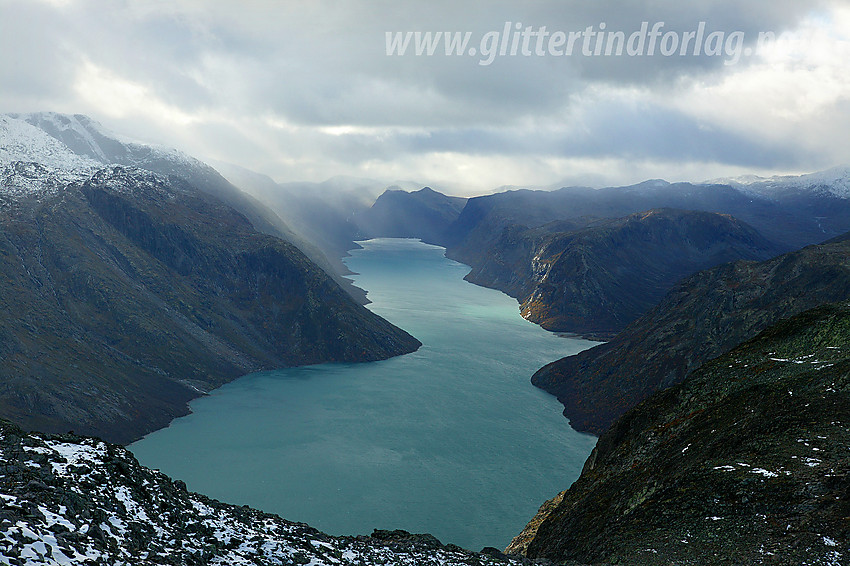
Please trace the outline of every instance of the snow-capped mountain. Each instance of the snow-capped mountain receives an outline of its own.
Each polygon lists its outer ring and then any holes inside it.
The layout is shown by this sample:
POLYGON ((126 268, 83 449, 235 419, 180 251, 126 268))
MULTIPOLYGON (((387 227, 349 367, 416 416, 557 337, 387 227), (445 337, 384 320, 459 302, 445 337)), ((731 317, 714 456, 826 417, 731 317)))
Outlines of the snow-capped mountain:
MULTIPOLYGON (((4 190, 0 194, 6 203, 25 195, 56 190, 57 185, 78 181, 84 181, 106 166, 121 166, 142 169, 162 175, 180 177, 232 205, 253 220, 259 215, 254 204, 208 165, 177 150, 133 141, 110 132, 97 122, 83 115, 67 115, 50 112, 0 115, 0 179, 4 190)), ((276 230, 263 226, 269 233, 288 232, 279 221, 276 230)), ((267 219, 266 224, 275 224, 267 219)))
POLYGON ((126 444, 186 413, 186 401, 252 370, 332 361, 380 359, 414 350, 420 343, 350 299, 328 276, 319 252, 312 254, 315 264, 299 250, 309 250, 276 215, 226 181, 215 169, 178 151, 149 146, 115 137, 87 117, 44 113, 18 116, 0 115, 0 296, 3 304, 0 322, 0 415, 29 428, 49 432, 73 430, 126 444), (339 322, 339 332, 328 330, 339 322))
POLYGON ((40 129, 22 120, 6 115, 0 115, 0 190, 0 205, 6 205, 27 195, 42 193, 54 193, 63 185, 73 181, 80 181, 89 177, 104 164, 89 157, 76 154, 64 144, 40 129))
MULTIPOLYGON (((22 140, 28 143, 30 160, 44 163, 45 157, 44 149, 54 149, 59 147, 45 148, 43 142, 33 143, 37 138, 36 134, 26 129, 22 124, 27 124, 56 141, 64 148, 64 155, 72 154, 84 163, 104 165, 119 165, 142 168, 168 174, 187 169, 203 170, 212 168, 200 161, 178 150, 159 145, 143 143, 112 132, 90 117, 81 114, 69 115, 51 112, 41 112, 25 114, 9 114, 2 117, 9 121, 16 121, 11 126, 31 138, 22 140), (163 170, 168 163, 173 171, 163 170)), ((75 163, 66 159, 61 165, 72 168, 75 163)))
POLYGON ((850 199, 850 166, 840 166, 823 171, 796 176, 782 176, 762 177, 750 175, 712 180, 705 184, 727 184, 747 193, 770 198, 781 198, 793 194, 801 194, 806 193, 814 195, 832 196, 843 199, 850 199))
POLYGON ((140 142, 112 132, 91 118, 80 114, 69 115, 50 112, 0 115, 0 207, 8 206, 25 195, 43 195, 45 191, 57 192, 65 182, 83 181, 105 166, 122 166, 150 171, 161 175, 178 177, 229 205, 248 218, 257 230, 292 243, 334 278, 341 287, 362 302, 362 292, 354 287, 350 280, 340 277, 336 268, 312 242, 301 234, 296 234, 280 216, 232 184, 210 165, 176 149, 140 142), (41 168, 29 167, 25 173, 10 165, 16 162, 37 163, 41 168))
POLYGON ((110 131, 91 118, 80 114, 70 115, 48 112, 0 115, 0 166, 8 166, 15 162, 38 163, 52 174, 69 181, 85 180, 104 166, 120 166, 142 169, 162 175, 179 177, 232 206, 247 216, 259 230, 279 236, 291 235, 287 227, 269 211, 264 209, 221 176, 213 167, 176 149, 135 141, 110 131))

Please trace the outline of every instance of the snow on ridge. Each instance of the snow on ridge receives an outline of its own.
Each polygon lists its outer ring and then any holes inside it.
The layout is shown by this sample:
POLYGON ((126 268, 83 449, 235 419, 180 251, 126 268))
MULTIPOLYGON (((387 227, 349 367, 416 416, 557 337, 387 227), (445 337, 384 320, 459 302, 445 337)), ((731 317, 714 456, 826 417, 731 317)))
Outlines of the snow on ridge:
POLYGON ((15 162, 33 162, 43 165, 53 173, 62 177, 69 177, 77 178, 80 174, 91 173, 103 165, 90 158, 78 155, 72 151, 65 145, 38 128, 22 120, 0 114, 0 165, 10 165, 15 162))
MULTIPOLYGON (((26 114, 12 114, 11 116, 24 121, 40 129, 55 138, 54 133, 60 133, 71 132, 84 142, 88 150, 93 153, 92 158, 105 164, 109 161, 99 144, 95 140, 90 130, 80 121, 80 117, 93 126, 97 126, 96 131, 103 128, 100 125, 81 115, 70 116, 53 112, 42 112, 26 114)), ((74 152, 79 154, 79 150, 74 152)))
POLYGON ((838 166, 823 171, 801 175, 792 175, 765 177, 753 175, 745 175, 736 177, 716 179, 704 182, 703 184, 727 184, 746 193, 769 197, 776 192, 784 190, 792 190, 818 192, 825 192, 842 199, 850 199, 850 166, 838 166))
POLYGON ((163 163, 168 164, 161 173, 205 172, 210 166, 176 149, 138 142, 115 134, 87 116, 44 112, 27 114, 0 114, 0 207, 6 207, 23 198, 33 197, 40 198, 55 194, 70 183, 85 181, 103 169, 118 166, 149 171, 152 167, 163 170, 163 163))
POLYGON ((68 147, 39 129, 21 120, 0 114, 0 207, 4 208, 24 198, 33 197, 41 197, 55 194, 69 183, 86 179, 103 166, 93 159, 75 154, 68 147))
POLYGON ((143 142, 111 131, 95 120, 85 115, 79 114, 70 115, 52 112, 38 112, 26 114, 11 114, 10 116, 24 121, 42 130, 59 141, 71 145, 70 150, 78 154, 87 154, 104 165, 120 165, 144 167, 146 161, 150 159, 163 159, 179 165, 195 168, 209 168, 207 164, 177 149, 162 145, 143 142))

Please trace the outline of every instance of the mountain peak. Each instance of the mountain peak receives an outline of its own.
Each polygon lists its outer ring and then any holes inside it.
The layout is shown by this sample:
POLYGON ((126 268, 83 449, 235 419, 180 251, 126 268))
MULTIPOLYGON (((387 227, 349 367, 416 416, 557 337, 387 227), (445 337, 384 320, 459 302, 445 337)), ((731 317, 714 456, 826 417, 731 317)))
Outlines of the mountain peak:
POLYGON ((66 145, 40 128, 12 115, 0 115, 0 164, 9 165, 15 162, 37 162, 55 172, 61 172, 64 177, 76 178, 78 172, 91 172, 102 164, 88 156, 77 154, 66 145))
POLYGON ((667 181, 663 179, 649 179, 631 186, 620 187, 623 189, 645 189, 662 188, 670 186, 672 184, 667 181))
POLYGON ((43 131, 67 146, 70 150, 79 155, 86 156, 105 164, 111 161, 98 142, 98 138, 111 138, 115 139, 115 135, 108 131, 100 124, 86 115, 78 114, 71 115, 52 112, 38 112, 23 114, 10 114, 11 117, 21 120, 43 131))
MULTIPOLYGON (((52 138, 63 147, 65 155, 69 153, 89 160, 99 166, 116 164, 148 168, 155 162, 201 169, 208 168, 205 164, 174 148, 141 142, 111 131, 92 118, 82 114, 65 114, 53 112, 36 112, 23 114, 6 114, 4 118, 28 125, 52 138)), ((37 152, 30 160, 41 162, 43 156, 37 152)))

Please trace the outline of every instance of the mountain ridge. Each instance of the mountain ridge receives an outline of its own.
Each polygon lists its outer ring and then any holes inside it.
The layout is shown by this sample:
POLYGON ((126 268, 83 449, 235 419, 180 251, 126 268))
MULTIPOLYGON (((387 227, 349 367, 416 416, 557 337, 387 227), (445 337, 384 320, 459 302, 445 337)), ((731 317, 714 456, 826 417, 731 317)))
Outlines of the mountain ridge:
POLYGON ((850 235, 844 235, 819 245, 814 245, 762 262, 734 262, 695 274, 674 287, 657 306, 635 321, 609 342, 544 366, 532 378, 532 383, 557 396, 565 407, 564 413, 575 429, 600 434, 620 415, 654 392, 679 382, 693 369, 736 346, 782 318, 792 316, 821 304, 843 300, 850 296, 850 235))

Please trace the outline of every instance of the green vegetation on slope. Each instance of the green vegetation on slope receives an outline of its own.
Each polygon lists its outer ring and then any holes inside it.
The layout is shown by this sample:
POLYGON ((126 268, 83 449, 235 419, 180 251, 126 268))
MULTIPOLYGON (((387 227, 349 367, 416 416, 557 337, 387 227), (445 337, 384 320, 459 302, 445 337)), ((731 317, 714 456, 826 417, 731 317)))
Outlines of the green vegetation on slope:
POLYGON ((772 326, 753 339, 701 367, 682 383, 656 394, 620 418, 601 438, 578 480, 557 501, 550 504, 508 550, 558 561, 642 565, 681 564, 844 564, 850 553, 850 304, 820 306, 772 326))

